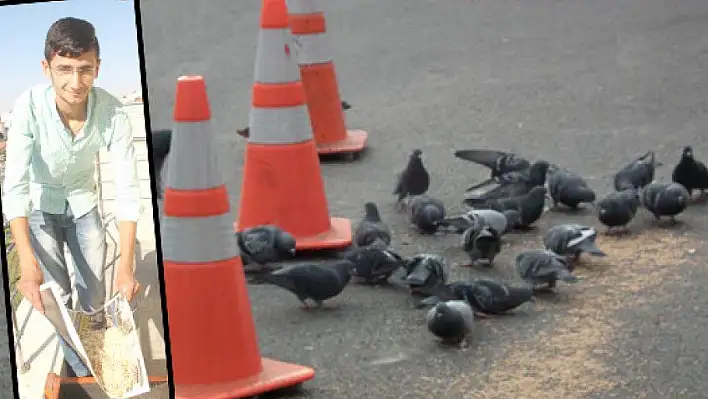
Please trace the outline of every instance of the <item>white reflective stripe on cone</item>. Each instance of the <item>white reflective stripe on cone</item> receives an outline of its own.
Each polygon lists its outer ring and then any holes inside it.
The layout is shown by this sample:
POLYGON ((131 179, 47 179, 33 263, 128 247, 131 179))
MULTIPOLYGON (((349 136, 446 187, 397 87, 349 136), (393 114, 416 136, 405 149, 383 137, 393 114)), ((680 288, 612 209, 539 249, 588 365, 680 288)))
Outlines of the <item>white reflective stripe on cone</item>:
POLYGON ((255 73, 255 81, 261 83, 288 83, 300 80, 300 74, 295 56, 291 50, 289 57, 286 51, 286 44, 289 48, 293 47, 293 39, 289 29, 261 29, 258 36, 258 48, 256 56, 255 73))
POLYGON ((320 12, 324 11, 320 5, 319 1, 315 0, 286 0, 286 4, 288 9, 289 14, 311 14, 320 12))
POLYGON ((332 62, 332 58, 329 49, 329 44, 325 33, 318 33, 316 34, 312 34, 294 35, 293 41, 297 49, 296 53, 298 62, 301 65, 321 64, 324 63, 332 62))
POLYGON ((313 133, 306 104, 301 106, 282 108, 262 108, 252 107, 250 111, 249 122, 249 138, 247 142, 257 144, 292 144, 304 142, 313 139, 313 133))
POLYGON ((179 122, 175 124, 171 142, 170 157, 171 161, 167 170, 166 187, 178 190, 200 190, 213 188, 222 185, 224 180, 218 165, 213 146, 213 139, 210 120, 200 122, 179 122))
POLYGON ((163 257, 164 261, 189 263, 202 262, 212 262, 230 259, 240 254, 233 228, 233 221, 228 214, 205 217, 176 217, 163 215, 160 224, 163 257))

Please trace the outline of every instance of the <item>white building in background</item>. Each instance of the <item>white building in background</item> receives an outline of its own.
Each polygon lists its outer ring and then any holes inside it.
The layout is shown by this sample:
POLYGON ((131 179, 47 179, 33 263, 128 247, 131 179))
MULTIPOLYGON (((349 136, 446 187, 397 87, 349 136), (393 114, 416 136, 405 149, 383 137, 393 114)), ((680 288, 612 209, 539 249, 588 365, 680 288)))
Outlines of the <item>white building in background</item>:
POLYGON ((120 101, 124 104, 133 104, 138 103, 142 104, 143 100, 142 91, 142 89, 136 89, 126 94, 120 98, 120 101))
POLYGON ((0 112, 0 139, 4 140, 5 139, 11 123, 11 112, 0 112))

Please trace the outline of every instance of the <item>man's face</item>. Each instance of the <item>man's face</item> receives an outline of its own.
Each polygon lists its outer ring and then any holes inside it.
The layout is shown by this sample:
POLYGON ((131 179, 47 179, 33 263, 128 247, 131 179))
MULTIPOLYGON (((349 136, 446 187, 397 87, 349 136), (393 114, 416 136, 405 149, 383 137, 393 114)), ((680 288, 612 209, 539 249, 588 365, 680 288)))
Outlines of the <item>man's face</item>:
POLYGON ((45 74, 51 81, 58 98, 69 105, 79 105, 86 102, 90 91, 98 74, 100 63, 96 56, 96 52, 92 50, 74 58, 55 55, 50 62, 42 59, 42 66, 45 74))

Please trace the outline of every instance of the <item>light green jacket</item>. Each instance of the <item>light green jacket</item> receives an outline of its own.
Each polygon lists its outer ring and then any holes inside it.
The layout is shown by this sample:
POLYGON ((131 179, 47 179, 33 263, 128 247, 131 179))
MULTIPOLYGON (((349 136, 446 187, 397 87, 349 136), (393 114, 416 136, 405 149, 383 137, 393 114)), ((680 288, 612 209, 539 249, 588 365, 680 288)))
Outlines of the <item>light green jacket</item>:
POLYGON ((127 113, 123 111, 121 102, 102 88, 94 87, 89 95, 87 120, 80 132, 74 137, 61 121, 55 102, 55 92, 50 84, 35 85, 22 93, 16 101, 12 111, 11 125, 7 134, 5 176, 3 187, 2 209, 7 221, 17 217, 26 217, 33 209, 55 214, 63 214, 67 200, 75 217, 83 216, 97 205, 96 154, 104 147, 111 156, 115 179, 117 207, 113 215, 120 221, 137 221, 141 212, 140 188, 137 172, 137 165, 132 135, 133 127, 127 113))

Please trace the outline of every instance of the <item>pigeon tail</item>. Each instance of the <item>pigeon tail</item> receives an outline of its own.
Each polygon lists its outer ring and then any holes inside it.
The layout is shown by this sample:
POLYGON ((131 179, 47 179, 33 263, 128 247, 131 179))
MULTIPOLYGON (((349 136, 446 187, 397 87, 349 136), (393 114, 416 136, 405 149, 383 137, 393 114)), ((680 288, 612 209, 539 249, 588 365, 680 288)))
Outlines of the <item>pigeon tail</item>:
POLYGON ((296 292, 297 288, 289 276, 281 273, 281 272, 286 269, 282 269, 275 272, 263 275, 260 279, 263 282, 283 288, 291 292, 296 292))
POLYGON ((369 202, 365 203, 365 219, 369 221, 376 222, 380 222, 381 220, 378 208, 376 204, 372 202, 369 202))
POLYGON ((557 272, 557 277, 558 279, 571 284, 579 282, 580 280, 579 278, 571 274, 571 272, 567 270, 563 269, 557 272))
POLYGON ((471 186, 466 189, 466 192, 469 192, 486 186, 494 182, 494 179, 490 178, 481 182, 471 186))
POLYGON ((405 281, 410 284, 415 285, 421 285, 425 283, 430 276, 431 276, 432 272, 429 268, 425 267, 418 267, 410 274, 406 277, 405 281))
POLYGON ((593 241, 587 240, 580 243, 577 248, 581 250, 585 253, 595 256, 601 257, 605 257, 608 255, 597 246, 593 241))
POLYGON ((485 198, 466 198, 463 200, 463 204, 467 205, 469 207, 479 209, 489 209, 489 200, 485 198))
POLYGON ((433 295, 419 301, 416 307, 419 308, 434 306, 442 301, 443 301, 440 297, 433 295))
POLYGON ((582 186, 577 186, 572 188, 568 192, 568 197, 584 203, 593 203, 596 199, 596 194, 591 188, 582 186))
POLYGON ((457 217, 453 218, 444 218, 440 220, 435 222, 436 225, 443 228, 453 228, 456 232, 461 233, 468 228, 469 222, 463 217, 457 217))

